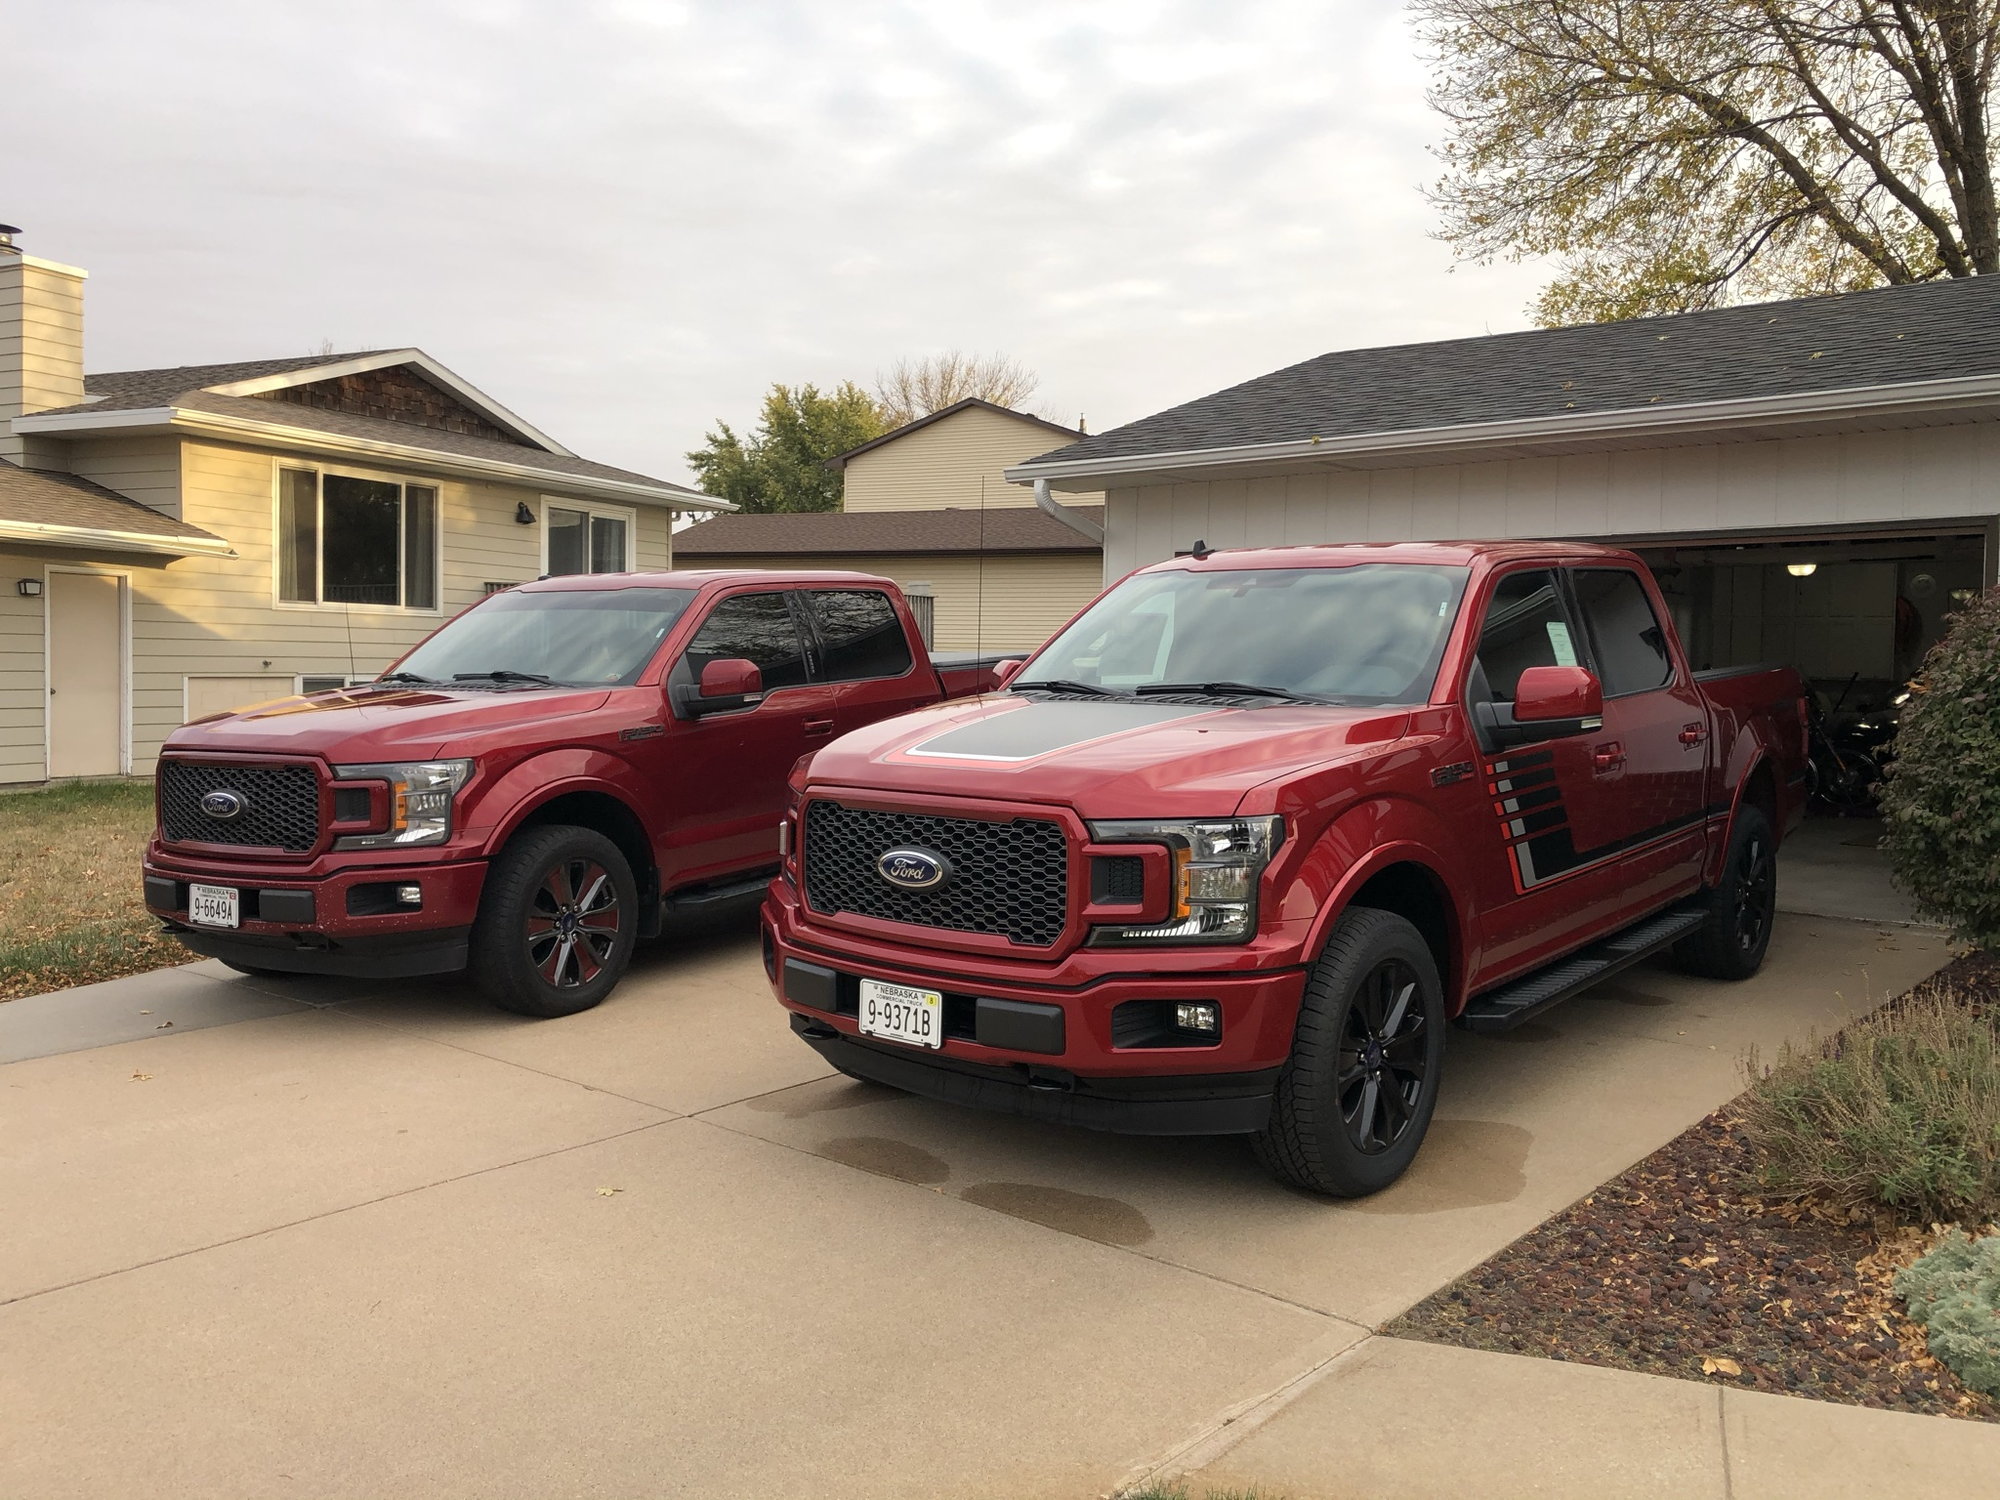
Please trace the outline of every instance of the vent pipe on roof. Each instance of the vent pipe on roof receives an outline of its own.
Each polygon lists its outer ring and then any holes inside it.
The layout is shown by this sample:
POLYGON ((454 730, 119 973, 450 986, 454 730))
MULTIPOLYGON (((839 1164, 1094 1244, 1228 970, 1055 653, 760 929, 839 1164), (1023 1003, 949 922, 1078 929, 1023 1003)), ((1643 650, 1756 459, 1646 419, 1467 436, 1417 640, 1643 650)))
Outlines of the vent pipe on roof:
POLYGON ((13 237, 22 232, 19 227, 0 223, 0 253, 5 253, 20 254, 13 237))
POLYGON ((1101 548, 1104 542, 1104 529, 1097 524, 1058 503, 1053 497, 1047 479, 1036 479, 1033 483, 1034 502, 1039 509, 1090 540, 1101 548))

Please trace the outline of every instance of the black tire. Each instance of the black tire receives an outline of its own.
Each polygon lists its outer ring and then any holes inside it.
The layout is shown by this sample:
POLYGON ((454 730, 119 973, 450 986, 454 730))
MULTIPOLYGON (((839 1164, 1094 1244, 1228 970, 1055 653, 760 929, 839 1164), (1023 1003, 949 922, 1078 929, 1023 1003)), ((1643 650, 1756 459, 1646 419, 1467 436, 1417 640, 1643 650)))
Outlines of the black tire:
POLYGON ((1386 1188, 1406 1170, 1419 1149, 1435 1108, 1444 1044, 1443 993, 1432 952, 1420 932, 1400 915, 1356 907, 1340 917, 1307 982, 1290 1057, 1280 1075, 1267 1127, 1253 1139, 1257 1158, 1280 1180, 1307 1191, 1357 1198, 1386 1188))
POLYGON ((628 968, 639 923, 636 884, 626 859, 611 840, 588 828, 551 824, 519 833, 502 851, 489 870, 470 940, 468 971, 479 989, 500 1009, 545 1019, 574 1014, 597 1005, 610 993, 628 968))
POLYGON ((1775 916, 1776 886, 1776 841, 1768 817, 1758 808, 1744 805, 1737 813, 1721 881, 1701 898, 1708 911, 1707 922, 1673 948, 1675 960, 1687 973, 1734 982, 1748 978, 1759 971, 1767 951, 1775 916))
POLYGON ((240 974, 250 977, 278 979, 285 978, 302 977, 293 971, 284 971, 252 966, 227 959, 218 959, 228 968, 240 974))

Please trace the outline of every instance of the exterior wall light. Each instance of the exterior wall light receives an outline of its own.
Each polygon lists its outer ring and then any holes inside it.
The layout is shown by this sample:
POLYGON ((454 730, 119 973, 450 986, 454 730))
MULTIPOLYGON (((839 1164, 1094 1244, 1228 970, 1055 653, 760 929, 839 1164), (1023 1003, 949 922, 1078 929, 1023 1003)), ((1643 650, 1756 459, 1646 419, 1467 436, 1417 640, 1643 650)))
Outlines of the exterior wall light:
POLYGON ((17 593, 23 597, 37 597, 43 594, 44 585, 42 580, 34 578, 22 578, 17 581, 17 593))
POLYGON ((526 501, 517 502, 517 507, 514 518, 518 525, 534 525, 537 517, 526 501))
POLYGON ((1792 576, 1798 578, 1810 577, 1816 572, 1817 564, 1809 562, 1791 563, 1786 565, 1787 572, 1792 576))

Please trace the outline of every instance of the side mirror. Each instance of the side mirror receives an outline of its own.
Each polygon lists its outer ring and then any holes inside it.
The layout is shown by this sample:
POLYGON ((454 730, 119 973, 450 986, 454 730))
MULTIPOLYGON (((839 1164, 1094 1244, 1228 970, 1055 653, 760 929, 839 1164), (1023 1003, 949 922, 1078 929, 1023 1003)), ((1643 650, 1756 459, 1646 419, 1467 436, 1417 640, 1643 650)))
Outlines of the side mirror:
POLYGON ((709 661, 702 669, 697 686, 675 688, 676 705, 686 717, 691 718, 753 706, 762 697, 763 687, 760 668, 748 659, 727 658, 709 661))
POLYGON ((1551 721, 1596 718, 1602 714, 1602 691, 1600 681, 1584 667, 1555 665, 1531 667, 1524 670, 1518 680, 1512 716, 1517 723, 1545 723, 1551 721))
POLYGON ((1003 687, 1017 675, 1026 664, 1025 659, 1007 659, 998 663, 994 672, 994 684, 996 688, 1003 687))

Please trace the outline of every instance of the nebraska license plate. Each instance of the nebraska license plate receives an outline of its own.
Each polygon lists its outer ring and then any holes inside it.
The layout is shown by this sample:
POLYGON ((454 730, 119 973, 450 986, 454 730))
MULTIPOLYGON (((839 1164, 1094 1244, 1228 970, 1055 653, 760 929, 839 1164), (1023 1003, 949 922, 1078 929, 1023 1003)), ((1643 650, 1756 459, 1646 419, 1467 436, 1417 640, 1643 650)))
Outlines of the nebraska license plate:
POLYGON ((859 996, 859 1028, 862 1034, 935 1050, 942 1047, 942 993, 862 977, 859 996))
POLYGON ((188 919, 193 924, 213 927, 236 928, 240 926, 240 892, 235 888, 192 883, 189 888, 188 919))

